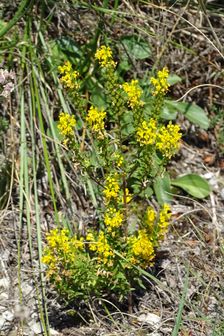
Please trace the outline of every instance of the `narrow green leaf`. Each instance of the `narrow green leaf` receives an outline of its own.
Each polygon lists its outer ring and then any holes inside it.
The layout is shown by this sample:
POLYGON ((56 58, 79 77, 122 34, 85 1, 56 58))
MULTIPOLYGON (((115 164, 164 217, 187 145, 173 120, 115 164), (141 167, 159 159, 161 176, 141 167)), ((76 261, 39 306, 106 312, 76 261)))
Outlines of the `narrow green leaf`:
POLYGON ((9 22, 1 28, 0 33, 0 38, 4 36, 21 18, 23 16, 32 8, 34 4, 34 0, 22 0, 19 5, 18 8, 17 12, 15 14, 9 22))
POLYGON ((177 178, 176 179, 171 181, 171 184, 178 187, 182 188, 184 190, 192 196, 198 198, 204 198, 208 196, 210 192, 210 187, 208 183, 205 179, 200 176, 196 174, 188 174, 177 178))
POLYGON ((189 269, 188 267, 185 279, 183 291, 182 296, 180 301, 177 315, 174 328, 172 334, 172 336, 178 336, 179 332, 182 322, 182 314, 186 299, 188 289, 189 281, 189 269))

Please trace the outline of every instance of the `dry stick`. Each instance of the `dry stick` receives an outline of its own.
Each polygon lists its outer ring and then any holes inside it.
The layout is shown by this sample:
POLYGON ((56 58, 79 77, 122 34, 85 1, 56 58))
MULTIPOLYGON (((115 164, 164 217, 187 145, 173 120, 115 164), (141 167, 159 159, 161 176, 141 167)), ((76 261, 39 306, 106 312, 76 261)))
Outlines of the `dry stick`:
POLYGON ((158 64, 159 64, 160 60, 167 48, 167 47, 171 40, 173 34, 182 17, 185 12, 185 8, 188 6, 189 0, 188 1, 188 2, 183 11, 177 19, 167 39, 154 65, 153 68, 157 68, 158 64))
POLYGON ((207 14, 207 10, 205 2, 202 0, 198 0, 199 5, 201 9, 204 14, 210 28, 213 36, 216 42, 220 49, 221 50, 223 49, 222 44, 221 44, 219 39, 213 27, 207 14))
POLYGON ((196 86, 195 86, 189 89, 183 96, 176 100, 174 101, 177 102, 178 102, 185 98, 190 92, 198 88, 202 87, 206 87, 213 88, 211 87, 217 88, 223 90, 224 90, 224 87, 218 85, 212 84, 201 84, 196 86))
MULTIPOLYGON (((216 46, 209 37, 208 37, 198 28, 192 23, 188 20, 183 17, 184 16, 180 16, 178 17, 187 23, 192 27, 201 35, 208 41, 221 57, 223 59, 224 59, 224 55, 221 50, 217 47, 216 46)), ((153 7, 157 9, 161 9, 175 16, 177 16, 179 15, 175 12, 168 9, 164 7, 163 7, 150 3, 151 7, 153 7)), ((146 1, 142 1, 142 3, 146 3, 147 5, 146 1)), ((189 1, 188 2, 189 4, 189 1)))

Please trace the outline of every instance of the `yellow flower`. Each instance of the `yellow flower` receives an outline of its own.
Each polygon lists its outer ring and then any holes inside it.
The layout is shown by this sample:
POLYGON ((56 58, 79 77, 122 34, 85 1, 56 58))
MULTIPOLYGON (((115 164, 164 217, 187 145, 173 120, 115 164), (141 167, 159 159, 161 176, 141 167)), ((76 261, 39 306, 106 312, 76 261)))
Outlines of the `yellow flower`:
POLYGON ((132 109, 141 106, 143 106, 143 101, 140 100, 141 94, 142 96, 142 91, 138 84, 138 80, 132 80, 131 83, 125 83, 122 85, 124 90, 128 96, 129 104, 129 105, 132 109))
POLYGON ((60 134, 66 138, 70 137, 74 135, 74 128, 76 124, 76 121, 74 116, 72 114, 72 116, 67 113, 60 113, 59 118, 58 127, 60 134))
POLYGON ((164 239, 165 234, 167 233, 170 219, 172 214, 171 213, 171 209, 169 205, 168 204, 164 204, 164 205, 161 211, 160 211, 158 224, 158 239, 160 240, 164 239))
POLYGON ((167 79, 169 75, 169 72, 167 68, 165 67, 160 71, 158 71, 157 76, 157 78, 153 77, 151 77, 150 82, 154 87, 154 89, 152 93, 155 96, 160 95, 158 94, 164 95, 166 94, 168 90, 170 85, 168 84, 167 79))
POLYGON ((98 237, 97 243, 95 245, 95 251, 97 252, 98 256, 98 262, 101 263, 106 264, 110 267, 113 263, 112 258, 113 260, 114 254, 114 253, 111 248, 105 235, 103 231, 100 231, 98 237))
POLYGON ((152 233, 154 229, 154 226, 156 218, 156 213, 152 207, 148 207, 146 211, 145 219, 145 223, 150 233, 152 233))
POLYGON ((86 241, 89 242, 89 249, 92 251, 96 251, 97 249, 96 240, 92 232, 90 231, 88 231, 86 237, 86 241))
POLYGON ((70 62, 68 61, 66 61, 63 66, 58 66, 58 70, 60 74, 64 74, 70 72, 72 70, 72 66, 70 62))
POLYGON ((136 138, 140 145, 154 145, 156 140, 157 125, 155 120, 151 118, 148 123, 145 121, 142 122, 141 125, 138 126, 136 132, 136 138))
POLYGON ((120 168, 122 165, 124 161, 124 159, 122 155, 120 153, 116 152, 115 152, 112 157, 113 157, 114 160, 116 165, 120 168))
POLYGON ((106 112, 100 110, 91 106, 89 110, 86 118, 86 122, 88 123, 91 128, 92 131, 99 134, 103 135, 103 132, 105 124, 104 125, 104 120, 106 116, 106 112))
POLYGON ((67 60, 63 66, 59 66, 58 69, 59 73, 63 76, 60 77, 60 82, 66 87, 70 89, 78 89, 80 85, 79 84, 77 80, 79 76, 79 74, 77 71, 73 71, 72 66, 72 64, 68 61, 67 60))
POLYGON ((178 125, 174 125, 170 122, 166 127, 164 126, 161 127, 157 135, 156 148, 168 159, 172 157, 178 149, 180 145, 180 141, 181 137, 180 128, 178 125))
POLYGON ((138 231, 138 233, 137 237, 130 237, 128 240, 129 246, 131 246, 131 249, 134 256, 134 259, 131 260, 136 262, 140 264, 144 267, 148 265, 153 265, 152 260, 154 259, 155 255, 153 244, 150 238, 145 229, 142 229, 138 231))
POLYGON ((112 67, 114 68, 116 65, 116 64, 113 59, 111 48, 103 45, 98 49, 97 50, 95 54, 95 58, 99 61, 101 67, 109 68, 112 67))
MULTIPOLYGON (((126 200, 126 204, 127 204, 132 200, 132 196, 129 192, 129 189, 127 188, 125 188, 126 200)), ((123 194, 122 200, 123 204, 125 202, 124 197, 124 196, 123 194)))
POLYGON ((47 276, 50 277, 57 275, 61 268, 61 265, 65 265, 75 258, 76 252, 84 250, 84 243, 83 238, 77 238, 77 236, 70 237, 68 229, 61 229, 63 230, 56 229, 52 229, 47 235, 47 247, 45 247, 42 259, 42 262, 48 266, 47 272, 47 276))
POLYGON ((110 207, 106 212, 104 218, 105 225, 108 227, 108 232, 111 232, 114 228, 118 228, 121 227, 124 216, 123 215, 119 210, 117 211, 114 207, 110 207))
POLYGON ((105 202, 108 203, 109 203, 111 199, 116 199, 118 196, 120 188, 119 185, 118 181, 118 177, 117 175, 111 176, 113 175, 109 175, 106 179, 105 190, 104 188, 103 193, 105 198, 105 202))

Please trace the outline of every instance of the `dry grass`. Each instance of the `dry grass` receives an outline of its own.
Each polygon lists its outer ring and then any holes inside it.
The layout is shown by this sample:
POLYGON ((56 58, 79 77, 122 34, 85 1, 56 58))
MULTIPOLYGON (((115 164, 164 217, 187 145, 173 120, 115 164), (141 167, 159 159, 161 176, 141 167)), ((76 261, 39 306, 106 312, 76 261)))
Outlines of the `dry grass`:
MULTIPOLYGON (((181 123, 184 134, 183 146, 176 160, 171 163, 170 170, 172 176, 189 171, 207 175, 213 187, 212 193, 206 200, 198 202, 183 195, 177 195, 173 207, 173 223, 168 236, 162 247, 158 263, 152 271, 158 282, 145 278, 147 293, 137 293, 133 314, 127 314, 124 307, 117 307, 107 304, 108 314, 102 313, 102 302, 93 302, 90 307, 91 315, 86 318, 85 309, 78 308, 73 316, 72 307, 66 308, 58 302, 55 293, 48 289, 47 300, 51 326, 63 335, 108 335, 136 336, 147 335, 172 335, 174 328, 187 277, 187 292, 184 304, 179 336, 220 336, 224 334, 224 320, 223 229, 224 225, 223 206, 223 158, 217 146, 218 129, 203 132, 180 116, 177 120, 181 123), (149 313, 154 314, 160 318, 159 323, 152 325, 146 320, 149 313), (210 154, 215 160, 206 160, 210 154)), ((224 60, 223 51, 224 39, 222 34, 224 26, 224 14, 218 11, 205 13, 189 2, 188 6, 182 6, 176 3, 172 6, 156 5, 147 1, 121 1, 117 9, 111 8, 105 11, 105 17, 100 29, 100 38, 111 41, 119 55, 123 47, 120 38, 127 35, 136 34, 148 42, 152 50, 151 57, 141 62, 135 60, 129 55, 135 72, 142 78, 152 69, 166 65, 174 73, 183 78, 182 82, 176 85, 169 93, 176 99, 181 98, 185 101, 194 101, 207 111, 211 119, 215 116, 215 109, 224 109, 223 91, 219 88, 224 88, 223 69, 224 60)), ((12 311, 14 315, 0 335, 10 335, 23 323, 23 335, 31 335, 29 321, 31 317, 29 310, 34 314, 33 320, 37 320, 38 304, 37 298, 38 248, 36 237, 33 179, 31 177, 29 200, 32 231, 29 236, 27 224, 27 209, 19 210, 19 188, 21 161, 19 150, 20 117, 18 111, 19 92, 17 92, 8 106, 1 113, 4 117, 10 109, 10 122, 9 135, 5 136, 3 152, 10 164, 9 192, 5 206, 0 215, 0 247, 1 277, 8 280, 8 284, 0 283, 1 311, 3 306, 12 311), (18 240, 21 250, 22 290, 24 294, 23 306, 14 314, 19 303, 19 297, 17 273, 18 269, 18 240), (32 236, 33 255, 31 265, 29 240, 32 236), (22 218, 22 229, 19 224, 19 218, 22 218)), ((45 32, 45 41, 50 41, 68 35, 83 46, 93 38, 102 14, 101 5, 90 8, 66 1, 55 3, 53 19, 45 32)), ((75 170, 70 161, 65 164, 65 175, 69 183, 71 196, 69 207, 65 194, 61 193, 57 159, 52 159, 52 150, 50 158, 59 214, 72 220, 76 219, 85 224, 89 222, 94 215, 94 210, 85 194, 85 187, 79 181, 75 170)), ((35 124, 35 144, 39 159, 38 163, 37 186, 39 201, 41 231, 43 235, 54 224, 52 200, 48 185, 48 175, 44 173, 41 159, 43 155, 39 125, 35 124)), ((57 94, 50 88, 53 79, 47 75, 44 80, 49 80, 47 91, 51 100, 52 112, 57 114, 59 102, 57 94)), ((28 155, 32 156, 31 141, 28 135, 28 155)), ((17 74, 19 73, 17 53, 14 56, 17 74)), ((46 53, 40 57, 41 65, 45 65, 46 53)), ((10 18, 11 7, 5 12, 10 18)), ((37 38, 37 32, 34 28, 33 39, 37 38)), ((28 132, 31 124, 27 118, 28 132)), ((44 122, 49 125, 45 114, 44 122)), ((54 149, 54 144, 47 144, 54 149)), ((20 22, 21 28, 25 22, 20 22)), ((19 89, 23 83, 18 84, 19 89)))

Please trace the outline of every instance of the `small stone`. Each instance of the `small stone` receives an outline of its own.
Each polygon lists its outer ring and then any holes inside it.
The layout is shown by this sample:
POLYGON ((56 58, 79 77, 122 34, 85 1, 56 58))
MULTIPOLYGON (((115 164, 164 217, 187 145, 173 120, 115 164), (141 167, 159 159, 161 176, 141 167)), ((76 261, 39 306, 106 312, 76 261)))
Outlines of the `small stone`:
POLYGON ((22 291, 25 296, 31 295, 29 294, 33 291, 33 287, 28 284, 29 283, 24 282, 22 285, 22 291))
POLYGON ((224 188, 222 188, 220 194, 222 200, 224 200, 224 188))
POLYGON ((49 332, 50 330, 50 335, 53 336, 59 336, 62 334, 57 331, 51 328, 50 329, 49 332))
POLYGON ((4 277, 5 278, 0 279, 0 287, 4 288, 5 289, 9 288, 10 284, 10 282, 8 278, 4 277))
POLYGON ((171 261, 169 259, 165 259, 162 261, 161 268, 166 269, 168 269, 169 265, 170 267, 171 261))
POLYGON ((1 331, 6 321, 4 317, 2 316, 0 316, 0 329, 1 331))
POLYGON ((37 334, 37 335, 42 333, 42 329, 40 323, 33 321, 32 320, 29 324, 30 327, 32 331, 36 334, 37 334))
POLYGON ((9 298, 8 294, 7 294, 3 292, 3 293, 0 294, 0 302, 3 302, 4 300, 8 300, 9 298))
POLYGON ((12 321, 14 317, 14 314, 10 311, 5 311, 4 313, 3 311, 2 317, 7 321, 12 321))
POLYGON ((143 323, 146 323, 154 327, 154 328, 158 328, 161 320, 161 317, 155 314, 151 313, 147 313, 145 314, 141 314, 138 318, 139 321, 143 323))

